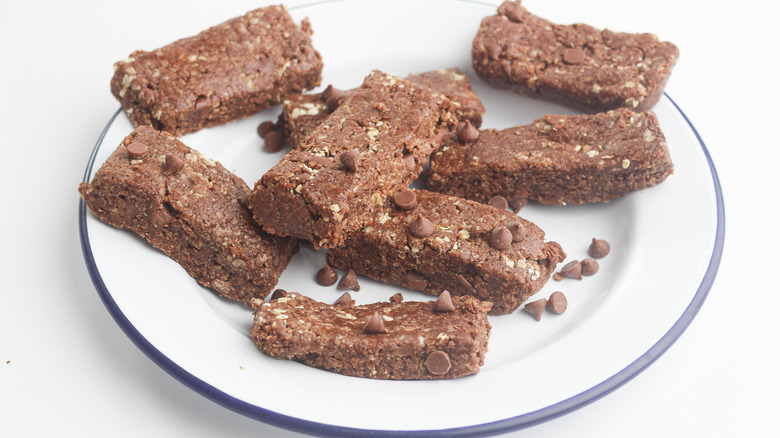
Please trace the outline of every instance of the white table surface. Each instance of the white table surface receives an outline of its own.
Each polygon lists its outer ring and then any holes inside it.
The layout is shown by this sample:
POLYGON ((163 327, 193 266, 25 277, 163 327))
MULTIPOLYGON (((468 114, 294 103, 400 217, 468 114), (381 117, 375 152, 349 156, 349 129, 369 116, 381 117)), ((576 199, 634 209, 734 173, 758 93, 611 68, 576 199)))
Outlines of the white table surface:
MULTIPOLYGON (((113 64, 137 48, 152 49, 188 34, 267 2, 153 1, 122 2, 52 1, 0 3, 0 144, 2 148, 0 287, 0 434, 4 436, 283 436, 299 436, 228 411, 173 379, 132 344, 104 308, 90 280, 81 254, 77 226, 78 198, 76 189, 95 141, 118 105, 108 90, 113 64)), ((525 437, 560 436, 643 437, 674 436, 779 436, 775 422, 780 394, 780 355, 777 341, 780 300, 774 251, 778 248, 777 184, 780 143, 770 132, 779 124, 777 67, 779 13, 771 1, 703 2, 672 0, 637 2, 616 0, 560 1, 526 0, 529 10, 560 24, 579 21, 616 30, 652 32, 680 47, 681 56, 666 89, 696 127, 714 160, 723 187, 727 222, 725 249, 718 277, 701 311, 681 338, 647 370, 604 398, 563 417, 508 435, 525 437)))

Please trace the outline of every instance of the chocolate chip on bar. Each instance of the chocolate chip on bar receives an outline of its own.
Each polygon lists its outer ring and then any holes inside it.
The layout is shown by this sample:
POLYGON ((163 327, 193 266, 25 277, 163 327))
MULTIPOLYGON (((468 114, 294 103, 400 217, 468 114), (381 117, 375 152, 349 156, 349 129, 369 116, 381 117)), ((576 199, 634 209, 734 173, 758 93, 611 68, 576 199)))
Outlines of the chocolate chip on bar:
POLYGON ((349 292, 344 292, 334 303, 334 305, 341 306, 349 306, 353 301, 351 296, 349 292))
POLYGON ((458 137, 461 142, 468 143, 473 142, 477 140, 479 136, 479 130, 472 125, 471 121, 467 120, 463 122, 463 126, 459 128, 457 133, 458 137))
POLYGON ((417 204, 415 192, 411 190, 405 189, 396 193, 393 197, 395 204, 399 209, 406 210, 410 210, 414 208, 417 204))
POLYGON ((488 201, 488 205, 504 210, 505 210, 509 207, 508 202, 503 196, 497 195, 495 196, 494 196, 488 201))
POLYGON ((503 226, 494 228, 490 233, 489 238, 489 244, 494 248, 499 250, 503 250, 509 248, 513 241, 513 236, 510 230, 503 226))
POLYGON ((167 175, 171 175, 179 171, 184 167, 185 163, 181 158, 174 154, 166 154, 165 159, 165 169, 164 173, 167 175))
POLYGON ((379 312, 375 312, 368 321, 364 327, 364 332, 371 334, 384 334, 388 333, 388 331, 384 324, 384 320, 382 316, 379 312))
POLYGON ((405 275, 405 282, 408 287, 414 289, 418 290, 422 290, 426 288, 428 283, 424 276, 415 271, 408 271, 405 275))
POLYGON ((451 294, 445 290, 438 297, 434 304, 433 309, 434 312, 443 313, 447 313, 456 310, 452 302, 451 294))
POLYGON ((427 358, 425 362, 426 369, 431 373, 435 375, 444 375, 450 370, 451 366, 451 362, 448 354, 443 351, 438 350, 431 353, 427 358))
POLYGON ((410 234, 414 236, 414 237, 423 238, 430 236, 434 230, 434 226, 432 222, 426 218, 420 215, 410 223, 408 229, 410 234))
POLYGON ((126 149, 131 158, 141 158, 146 154, 148 150, 148 146, 141 142, 132 142, 127 145, 126 149))
POLYGON ((359 168, 360 156, 360 152, 356 149, 350 149, 345 151, 339 156, 339 160, 346 169, 352 172, 356 172, 359 168))

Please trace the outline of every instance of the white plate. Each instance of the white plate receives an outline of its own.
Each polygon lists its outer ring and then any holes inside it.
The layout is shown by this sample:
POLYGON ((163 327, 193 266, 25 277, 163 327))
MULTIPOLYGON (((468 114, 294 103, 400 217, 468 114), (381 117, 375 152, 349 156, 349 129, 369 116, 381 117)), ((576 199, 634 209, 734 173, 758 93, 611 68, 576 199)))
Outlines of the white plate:
MULTIPOLYGON (((531 204, 520 213, 544 228, 549 239, 560 242, 572 260, 584 258, 592 236, 609 240, 613 252, 602 261, 599 274, 581 280, 550 281, 537 296, 546 297, 555 290, 565 291, 570 305, 565 315, 545 314, 539 323, 523 312, 491 318, 493 331, 485 364, 478 375, 449 381, 379 381, 347 377, 268 357, 256 350, 248 335, 252 314, 241 305, 222 299, 200 286, 177 264, 133 234, 104 225, 80 205, 80 230, 85 259, 95 285, 112 316, 139 348, 174 377, 218 403, 256 419, 290 429, 323 435, 391 434, 395 431, 416 431, 422 436, 485 435, 526 427, 576 409, 619 387, 659 357, 686 328, 703 302, 715 277, 722 250, 724 223, 722 197, 717 176, 703 143, 680 109, 666 94, 655 108, 670 148, 676 172, 661 184, 604 205, 549 207, 531 204)), ((525 124, 548 113, 573 114, 568 108, 489 88, 474 76, 470 66, 470 47, 481 17, 494 13, 496 6, 470 2, 404 0, 380 9, 387 1, 349 1, 310 4, 290 11, 297 21, 308 15, 316 32, 313 41, 325 60, 324 83, 347 89, 358 85, 372 68, 403 75, 456 65, 469 75, 473 86, 487 108, 483 128, 500 128, 525 124), (382 9, 383 20, 366 19, 382 9)), ((186 144, 221 162, 251 185, 284 154, 265 152, 254 128, 262 121, 277 119, 278 106, 251 118, 183 137, 186 144)), ((324 254, 303 246, 277 285, 330 303, 340 295, 336 288, 317 286, 312 278, 324 261, 324 254)), ((118 110, 103 132, 86 167, 86 182, 133 127, 125 115, 118 110)), ((361 278, 362 292, 353 294, 359 304, 386 300, 400 289, 361 278)), ((403 290, 406 300, 428 300, 429 295, 403 290)))

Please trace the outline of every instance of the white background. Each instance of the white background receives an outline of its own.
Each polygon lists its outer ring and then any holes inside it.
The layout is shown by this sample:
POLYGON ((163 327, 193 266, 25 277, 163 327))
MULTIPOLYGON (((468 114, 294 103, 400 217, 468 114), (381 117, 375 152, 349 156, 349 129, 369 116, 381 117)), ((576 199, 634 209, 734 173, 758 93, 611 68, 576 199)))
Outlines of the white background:
MULTIPOLYGON (((78 197, 76 189, 95 141, 118 105, 108 90, 113 64, 138 48, 153 49, 267 2, 192 2, 142 1, 0 2, 0 143, 3 153, 0 273, 0 429, 4 436, 64 435, 69 436, 297 436, 228 411, 174 380, 136 348, 109 316, 92 286, 82 258, 77 229, 78 197)), ((661 0, 641 3, 615 0, 571 1, 524 1, 530 11, 558 23, 583 22, 620 31, 650 31, 679 46, 682 55, 666 89, 699 131, 717 167, 724 193, 727 225, 725 250, 718 278, 698 316, 679 340, 650 368, 613 393, 566 416, 510 435, 527 437, 556 436, 650 437, 665 436, 777 436, 774 423, 780 391, 780 356, 777 339, 780 302, 773 250, 780 244, 774 205, 780 143, 771 132, 778 123, 777 12, 770 2, 704 2, 661 0)), ((446 20, 444 11, 434 20, 446 20)))

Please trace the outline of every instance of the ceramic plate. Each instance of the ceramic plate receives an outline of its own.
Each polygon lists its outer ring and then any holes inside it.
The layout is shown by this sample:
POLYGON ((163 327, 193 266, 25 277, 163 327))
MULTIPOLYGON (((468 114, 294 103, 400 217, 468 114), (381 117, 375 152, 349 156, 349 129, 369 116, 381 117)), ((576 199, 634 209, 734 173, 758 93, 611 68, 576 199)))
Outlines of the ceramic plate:
MULTIPOLYGON (((549 239, 561 243, 571 260, 584 258, 592 236, 608 240, 613 248, 596 275, 582 280, 550 281, 536 296, 547 297, 556 289, 565 292, 570 304, 564 315, 545 314, 539 323, 523 311, 489 318, 493 328, 486 361, 478 375, 447 381, 378 381, 343 376, 266 356, 256 349, 248 336, 252 312, 199 286, 181 267, 132 233, 110 228, 80 205, 80 230, 85 259, 98 293, 121 328, 151 358, 174 377, 218 403, 246 415, 285 428, 321 435, 365 435, 369 430, 380 436, 406 430, 425 436, 487 435, 517 429, 556 417, 595 400, 623 384, 661 356, 694 318, 714 279, 722 250, 724 222, 722 197, 715 169, 696 131, 670 97, 665 94, 655 109, 668 142, 676 172, 661 184, 606 204, 558 207, 529 204, 519 213, 545 230, 549 239)), ((472 74, 469 49, 481 18, 495 12, 495 5, 457 1, 325 1, 290 9, 297 22, 308 15, 315 30, 314 42, 324 59, 323 83, 344 89, 358 86, 372 68, 402 75, 455 66, 465 72, 486 107, 483 128, 501 128, 526 124, 545 114, 575 114, 565 107, 490 88, 472 74), (444 7, 448 19, 433 19, 444 7)), ((250 118, 185 136, 183 142, 220 162, 251 185, 286 152, 266 153, 255 130, 260 121, 277 119, 279 106, 250 118)), ((324 254, 304 245, 282 276, 277 286, 332 303, 341 293, 334 287, 319 287, 312 278, 324 262, 324 254)), ((133 127, 119 110, 111 119, 89 158, 84 179, 88 180, 133 127)), ((385 300, 400 290, 407 300, 430 300, 430 296, 360 278, 362 291, 352 294, 359 304, 385 300)))

